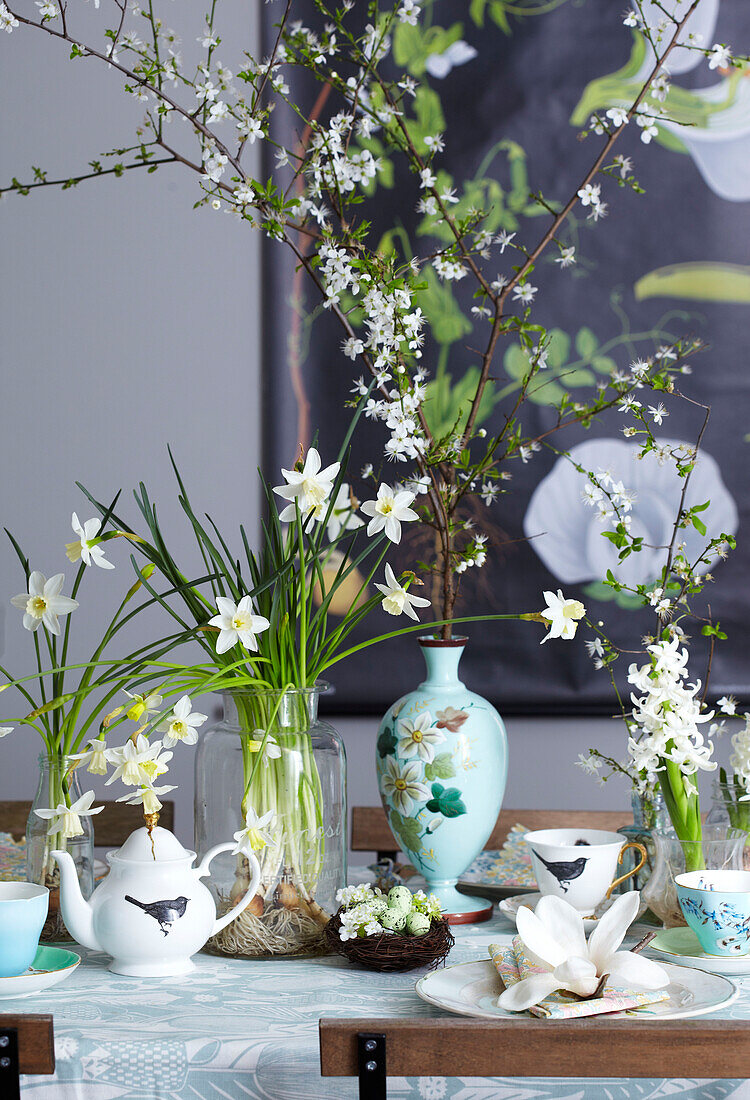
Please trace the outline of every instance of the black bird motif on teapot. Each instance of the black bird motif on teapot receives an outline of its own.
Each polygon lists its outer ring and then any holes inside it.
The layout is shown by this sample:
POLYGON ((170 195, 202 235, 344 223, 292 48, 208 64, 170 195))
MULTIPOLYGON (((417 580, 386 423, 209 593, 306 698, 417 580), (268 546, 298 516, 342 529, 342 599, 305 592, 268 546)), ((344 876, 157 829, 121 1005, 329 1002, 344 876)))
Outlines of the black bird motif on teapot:
POLYGON ((185 914, 189 899, 183 896, 170 900, 162 900, 151 903, 144 903, 126 894, 124 900, 141 909, 150 916, 157 921, 161 930, 166 937, 172 929, 173 924, 185 914))

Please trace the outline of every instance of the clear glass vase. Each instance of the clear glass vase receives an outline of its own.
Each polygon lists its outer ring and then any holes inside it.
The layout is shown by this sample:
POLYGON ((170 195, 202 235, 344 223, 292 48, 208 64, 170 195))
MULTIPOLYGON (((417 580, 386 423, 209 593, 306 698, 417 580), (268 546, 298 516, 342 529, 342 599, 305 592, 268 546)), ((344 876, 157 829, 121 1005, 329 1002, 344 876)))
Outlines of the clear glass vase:
POLYGON ((653 914, 668 928, 686 925, 677 897, 674 877, 688 870, 707 869, 715 870, 722 869, 743 870, 743 854, 746 837, 745 832, 722 825, 705 825, 703 827, 701 841, 681 841, 674 832, 654 830, 651 835, 655 845, 656 858, 652 874, 642 890, 641 897, 653 914))
MULTIPOLYGON (((316 714, 321 687, 280 691, 241 691, 224 693, 224 718, 202 736, 196 755, 195 842, 199 856, 242 829, 249 808, 261 817, 270 812, 273 816, 263 830, 269 843, 256 853, 262 868, 261 887, 247 908, 205 946, 209 952, 234 957, 266 957, 319 954, 327 950, 322 929, 337 908, 336 893, 346 882, 346 783, 344 746, 337 732, 316 714), (265 752, 255 752, 266 731, 270 737, 265 752)), ((240 854, 222 853, 212 861, 210 883, 220 915, 235 903, 249 885, 248 861, 240 854)))
MULTIPOLYGON (((628 841, 642 844, 646 850, 647 856, 645 865, 618 889, 620 893, 629 890, 642 890, 652 874, 656 861, 656 846, 652 834, 654 830, 669 831, 670 822, 666 806, 660 790, 640 792, 633 788, 631 795, 631 803, 633 814, 633 824, 621 827, 618 831, 627 837, 628 841)), ((636 849, 625 851, 622 865, 624 873, 632 870, 641 859, 636 849)))
MULTIPOLYGON (((706 820, 707 824, 730 826, 734 828, 743 830, 746 834, 750 834, 750 801, 740 801, 741 797, 746 794, 746 790, 730 781, 723 781, 717 778, 713 781, 712 792, 712 805, 706 820)), ((750 835, 747 836, 743 856, 744 870, 750 870, 750 835)))
POLYGON ((93 891, 94 841, 93 829, 90 817, 80 817, 82 834, 74 837, 65 837, 59 829, 50 831, 51 822, 36 815, 36 809, 53 809, 62 804, 70 805, 82 796, 75 760, 62 755, 42 753, 39 758, 39 785, 31 807, 26 830, 27 852, 27 879, 50 889, 49 914, 41 936, 42 941, 49 942, 71 939, 62 920, 59 909, 59 892, 60 878, 58 865, 51 855, 53 850, 67 850, 73 858, 83 896, 88 899, 93 891))

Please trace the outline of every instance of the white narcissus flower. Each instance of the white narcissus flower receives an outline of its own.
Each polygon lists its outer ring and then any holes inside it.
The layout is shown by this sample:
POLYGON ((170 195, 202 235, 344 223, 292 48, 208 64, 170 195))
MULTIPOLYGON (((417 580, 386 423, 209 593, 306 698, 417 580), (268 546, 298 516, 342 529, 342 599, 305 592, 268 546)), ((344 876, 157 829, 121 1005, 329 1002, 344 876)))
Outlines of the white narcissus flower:
POLYGON ((575 635, 578 623, 586 614, 586 609, 580 601, 565 598, 559 589, 556 594, 550 591, 543 592, 547 607, 539 613, 550 625, 549 631, 542 640, 541 644, 552 638, 572 639, 575 635))
POLYGON ((390 541, 399 544, 401 537, 401 523, 418 520, 418 515, 410 506, 415 498, 415 494, 404 490, 396 492, 386 484, 381 484, 378 489, 377 500, 365 502, 362 506, 362 513, 372 517, 367 527, 367 535, 372 536, 383 530, 390 541))
POLYGON ((75 512, 73 512, 71 522, 73 531, 79 536, 78 540, 66 544, 66 555, 72 563, 82 560, 86 566, 96 565, 105 569, 115 569, 114 564, 107 560, 97 537, 101 527, 101 521, 97 518, 88 519, 82 526, 75 512))
POLYGON ((34 811, 37 816, 50 822, 47 833, 51 835, 59 833, 63 837, 71 838, 84 833, 80 818, 84 816, 91 816, 102 811, 104 807, 91 808, 95 796, 93 791, 88 791, 68 807, 63 803, 58 804, 56 808, 38 809, 34 811))
POLYGON ((133 704, 126 712, 128 719, 135 721, 141 721, 145 722, 150 716, 159 713, 163 699, 161 695, 153 693, 147 695, 127 692, 127 689, 123 689, 125 694, 133 700, 133 704))
POLYGON ((224 597, 217 597, 216 602, 219 614, 209 620, 209 625, 218 627, 220 631, 216 646, 216 654, 222 654, 239 643, 247 650, 255 652, 258 648, 256 635, 271 626, 269 620, 253 613, 251 596, 245 595, 236 605, 231 599, 224 597))
POLYGON ((136 790, 118 798, 116 802, 122 802, 132 805, 142 805, 144 814, 152 814, 157 813, 163 808, 159 796, 176 789, 175 785, 154 786, 152 781, 141 786, 136 790))
POLYGON ((425 710, 414 719, 403 719, 398 724, 398 750, 400 755, 405 758, 416 757, 426 763, 432 763, 434 759, 436 746, 446 741, 446 737, 434 723, 431 714, 425 710))
POLYGON ((53 634, 60 635, 59 615, 67 615, 79 606, 77 600, 60 595, 65 578, 63 574, 57 574, 48 579, 40 572, 34 571, 30 574, 28 593, 17 595, 11 599, 12 605, 24 611, 23 625, 27 630, 34 631, 42 624, 53 634))
POLYGON ((96 739, 89 742, 89 747, 85 752, 72 756, 71 759, 80 761, 87 764, 87 769, 88 773, 106 775, 108 770, 108 762, 106 754, 106 742, 102 739, 96 739))
POLYGON ((8 727, 0 726, 0 739, 8 735, 13 731, 14 727, 8 727))
POLYGON ((498 999, 498 1007, 512 1011, 523 1011, 539 1003, 556 990, 564 990, 585 997, 594 993, 603 975, 609 975, 609 984, 639 991, 659 990, 669 985, 669 975, 659 964, 638 954, 618 950, 639 909, 640 895, 636 890, 619 895, 598 922, 587 943, 582 917, 568 902, 551 895, 543 896, 534 910, 522 905, 516 916, 517 931, 530 961, 545 969, 547 973, 530 975, 504 991, 498 999))
POLYGON ((422 775, 422 770, 418 761, 411 761, 401 767, 393 755, 387 755, 384 772, 380 775, 380 788, 384 795, 391 800, 397 811, 408 816, 417 802, 424 802, 431 796, 428 787, 421 781, 422 775))
POLYGON ((413 607, 420 607, 429 606, 430 601, 426 598, 412 595, 397 580, 390 565, 386 563, 385 568, 385 584, 378 583, 374 585, 384 596, 382 603, 383 609, 388 613, 395 616, 404 613, 416 621, 420 621, 413 607))
POLYGON ((327 534, 329 541, 333 541, 344 531, 357 529, 363 525, 363 521, 355 514, 356 504, 352 498, 348 483, 341 483, 328 519, 327 534))
POLYGON ((319 453, 316 448, 312 447, 308 450, 302 471, 281 469, 282 474, 288 484, 274 487, 273 492, 291 502, 279 513, 279 519, 283 522, 292 522, 295 518, 297 505, 303 518, 313 511, 316 520, 322 518, 323 508, 333 489, 333 485, 340 468, 340 463, 336 462, 323 469, 319 453))
POLYGON ((172 757, 171 753, 160 756, 163 742, 159 741, 150 744, 145 736, 139 734, 134 742, 131 738, 122 747, 105 749, 106 760, 116 769, 105 785, 110 785, 119 779, 124 785, 136 786, 148 782, 154 768, 152 762, 161 760, 162 766, 172 757))
POLYGON ((188 695, 183 695, 174 707, 173 713, 163 720, 157 728, 157 732, 164 733, 164 748, 170 748, 179 742, 187 744, 195 744, 198 738, 197 729, 207 720, 207 716, 199 712, 191 712, 192 703, 188 695))
POLYGON ((271 838, 262 830, 273 827, 275 820, 275 815, 273 811, 269 811, 261 817, 256 812, 253 808, 249 807, 246 813, 244 828, 233 834, 233 838, 237 843, 231 854, 259 851, 271 842, 271 838))

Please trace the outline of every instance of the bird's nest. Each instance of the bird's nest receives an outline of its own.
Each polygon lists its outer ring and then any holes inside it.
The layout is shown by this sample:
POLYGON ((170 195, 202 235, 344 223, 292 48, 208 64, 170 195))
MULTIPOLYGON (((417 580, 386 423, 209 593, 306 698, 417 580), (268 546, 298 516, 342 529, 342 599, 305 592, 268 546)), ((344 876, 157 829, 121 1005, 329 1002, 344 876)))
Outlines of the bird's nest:
POLYGON ((383 972, 402 972, 424 967, 435 968, 446 958, 455 941, 446 918, 433 919, 429 931, 422 936, 403 935, 396 933, 385 933, 342 941, 339 934, 341 926, 340 917, 343 909, 339 909, 325 927, 325 934, 330 950, 367 969, 383 972))

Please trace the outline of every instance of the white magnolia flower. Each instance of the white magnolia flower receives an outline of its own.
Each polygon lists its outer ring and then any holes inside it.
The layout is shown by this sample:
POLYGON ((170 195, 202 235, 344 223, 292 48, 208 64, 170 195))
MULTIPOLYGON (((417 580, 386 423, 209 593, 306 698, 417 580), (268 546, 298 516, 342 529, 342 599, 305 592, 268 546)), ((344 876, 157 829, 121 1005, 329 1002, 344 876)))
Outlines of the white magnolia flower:
POLYGON ((411 761, 401 766, 393 755, 387 755, 385 763, 385 768, 380 777, 380 788, 385 797, 391 800, 396 810, 403 815, 409 815, 415 804, 426 801, 430 796, 430 791, 426 784, 420 781, 422 777, 422 767, 418 761, 411 761))
POLYGON ((216 654, 222 654, 239 643, 247 650, 254 652, 258 650, 257 634, 269 628, 270 624, 269 620, 253 613, 251 596, 247 595, 242 597, 238 605, 226 597, 217 597, 216 602, 219 614, 209 620, 209 625, 219 627, 220 631, 216 646, 216 654))
POLYGON ((426 763, 432 763, 435 756, 435 747, 446 741, 446 737, 434 723, 431 714, 425 710, 414 719, 403 719, 398 724, 398 750, 400 755, 405 758, 416 757, 426 763))
POLYGON ((341 483, 329 516, 326 531, 329 541, 333 541, 344 531, 357 529, 363 525, 363 520, 355 514, 356 502, 354 504, 348 483, 341 483))
POLYGON ((618 950, 630 925, 639 912, 640 894, 636 890, 619 895, 597 923, 587 942, 582 917, 569 903, 550 894, 541 898, 534 911, 522 905, 516 916, 517 930, 529 960, 545 969, 546 973, 530 975, 504 991, 498 999, 498 1006, 509 1011, 523 1011, 539 1003, 556 990, 565 990, 585 997, 595 993, 602 977, 609 975, 609 984, 639 991, 652 991, 664 988, 669 984, 669 975, 659 964, 639 954, 618 950))
POLYGON ((367 535, 372 536, 383 530, 390 541, 399 544, 401 537, 401 523, 418 520, 418 515, 410 506, 415 498, 415 494, 404 490, 396 491, 386 484, 381 484, 378 489, 376 500, 365 502, 362 506, 362 512, 366 515, 372 517, 367 527, 367 535))
POLYGON ((87 772, 94 774, 106 775, 108 770, 108 763, 106 753, 106 742, 102 739, 96 739, 89 742, 89 747, 85 752, 72 756, 71 759, 77 760, 87 764, 87 772))
POLYGON ((142 785, 134 791, 120 797, 115 801, 126 803, 130 805, 142 805, 144 814, 152 814, 157 813, 163 808, 159 796, 176 789, 176 785, 168 785, 155 786, 151 781, 142 785))
POLYGON ((105 569, 114 569, 115 565, 105 558, 104 551, 97 538, 99 532, 101 528, 101 521, 97 518, 88 519, 82 526, 74 511, 72 517, 72 529, 79 536, 77 540, 66 544, 66 555, 72 563, 82 559, 86 566, 95 565, 105 569))
POLYGON ((47 833, 51 835, 59 833, 63 837, 75 837, 84 833, 80 818, 84 816, 92 816, 102 811, 104 807, 91 808, 95 796, 93 791, 88 791, 68 807, 63 803, 58 804, 54 809, 35 809, 35 814, 39 817, 50 822, 47 833))
POLYGON ((119 779, 124 785, 135 786, 148 782, 151 776, 156 773, 161 765, 161 773, 167 770, 166 764, 173 754, 161 753, 162 741, 149 743, 145 736, 138 734, 135 741, 129 739, 123 746, 105 749, 106 759, 115 769, 105 785, 110 785, 119 779))
POLYGON ((263 830, 268 828, 273 829, 275 822, 275 815, 272 810, 260 817, 253 808, 249 807, 246 813, 244 828, 233 834, 234 839, 237 843, 231 854, 240 854, 244 852, 253 852, 258 851, 270 844, 272 839, 263 830))
POLYGON ((316 448, 312 447, 308 450, 302 471, 281 469, 287 484, 274 487, 273 492, 291 502, 280 512, 279 517, 282 522, 292 522, 295 518, 297 505, 304 519, 311 511, 317 519, 323 518, 324 507, 333 489, 333 485, 340 468, 340 463, 336 462, 322 469, 320 456, 316 448))
POLYGON ((130 720, 145 722, 152 715, 159 714, 163 700, 161 695, 155 693, 147 694, 129 693, 127 689, 123 689, 125 694, 133 700, 133 704, 127 711, 127 716, 130 720))
POLYGON ((416 621, 420 621, 413 607, 420 607, 429 606, 430 601, 423 597, 411 595, 406 588, 399 583, 394 574, 390 564, 386 563, 385 568, 385 584, 376 583, 375 587, 385 596, 382 602, 383 609, 388 613, 395 616, 404 613, 416 621))
POLYGON ((40 572, 34 570, 29 577, 29 592, 11 598, 12 605, 24 611, 23 625, 27 630, 34 631, 42 624, 53 634, 60 635, 59 615, 67 615, 79 606, 77 601, 60 594, 65 579, 64 574, 57 574, 48 579, 40 572))
POLYGON ((170 748, 180 742, 187 744, 195 744, 198 738, 197 729, 207 720, 207 716, 199 712, 191 712, 192 703, 188 695, 183 695, 175 706, 173 713, 165 718, 157 728, 157 732, 164 733, 164 747, 170 748))
MULTIPOLYGON (((610 568, 617 581, 629 586, 654 582, 661 574, 664 554, 660 547, 669 544, 683 483, 672 462, 661 463, 654 451, 640 458, 640 444, 616 439, 588 440, 572 447, 569 458, 560 458, 533 491, 524 519, 524 533, 546 567, 563 586, 601 580, 610 568), (589 481, 575 466, 590 471, 610 471, 613 480, 624 485, 633 497, 630 534, 644 539, 642 550, 619 562, 617 548, 600 533, 613 524, 602 525, 599 510, 580 498, 589 481)), ((710 536, 738 531, 738 510, 724 483, 717 462, 702 449, 698 454, 684 505, 685 510, 710 499, 710 508, 702 515, 710 536)), ((698 562, 695 572, 702 574, 716 566, 716 558, 709 562, 700 561, 706 541, 692 526, 681 532, 687 561, 698 562)), ((691 444, 672 439, 662 439, 659 444, 671 450, 680 449, 682 454, 691 444)))
POLYGON ((0 726, 0 739, 8 735, 13 731, 14 727, 10 727, 0 726))
POLYGON ((539 613, 550 625, 549 631, 542 640, 541 644, 552 638, 572 639, 575 635, 577 629, 578 621, 585 616, 586 610, 582 602, 572 599, 566 599, 563 595, 559 588, 556 594, 550 591, 543 592, 547 607, 539 613))

